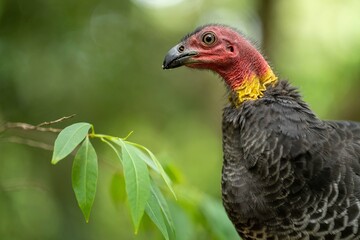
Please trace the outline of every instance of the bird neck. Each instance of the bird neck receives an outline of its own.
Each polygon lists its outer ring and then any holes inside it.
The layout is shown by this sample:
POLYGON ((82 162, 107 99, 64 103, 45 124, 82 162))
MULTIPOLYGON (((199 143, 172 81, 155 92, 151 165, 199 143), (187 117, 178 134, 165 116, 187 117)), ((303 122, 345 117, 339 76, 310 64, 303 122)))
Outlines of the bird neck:
POLYGON ((218 72, 223 78, 229 87, 231 91, 229 99, 231 103, 237 107, 241 105, 244 102, 250 100, 255 100, 261 98, 269 85, 273 85, 279 80, 261 54, 255 49, 256 48, 251 47, 242 53, 244 54, 239 54, 238 59, 229 68, 224 71, 220 71, 218 72))
POLYGON ((263 74, 265 75, 259 76, 255 74, 251 74, 245 79, 244 79, 242 83, 237 86, 234 87, 229 99, 236 107, 240 106, 242 103, 248 100, 255 100, 260 98, 263 97, 265 91, 269 85, 274 85, 277 81, 278 80, 271 69, 268 70, 268 71, 263 74))

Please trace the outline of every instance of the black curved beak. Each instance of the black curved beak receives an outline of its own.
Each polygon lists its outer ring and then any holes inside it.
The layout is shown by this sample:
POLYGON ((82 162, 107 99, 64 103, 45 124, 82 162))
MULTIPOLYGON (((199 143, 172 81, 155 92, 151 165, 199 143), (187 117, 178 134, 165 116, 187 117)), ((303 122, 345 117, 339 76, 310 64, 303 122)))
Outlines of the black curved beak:
POLYGON ((184 50, 184 48, 182 44, 180 43, 169 50, 164 59, 162 67, 163 69, 167 69, 176 68, 184 65, 185 64, 191 62, 188 60, 191 60, 191 57, 197 55, 197 52, 195 51, 190 51, 184 50))

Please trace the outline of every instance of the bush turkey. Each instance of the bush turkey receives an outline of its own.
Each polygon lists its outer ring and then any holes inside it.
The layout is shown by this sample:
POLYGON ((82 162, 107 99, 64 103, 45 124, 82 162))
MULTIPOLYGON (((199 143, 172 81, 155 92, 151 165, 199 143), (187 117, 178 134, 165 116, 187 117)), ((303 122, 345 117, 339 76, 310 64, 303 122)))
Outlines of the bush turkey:
POLYGON ((233 28, 224 25, 210 24, 198 28, 193 32, 185 36, 177 45, 170 49, 165 58, 163 68, 168 69, 184 66, 199 69, 209 69, 219 74, 226 84, 229 94, 229 102, 223 111, 223 121, 222 125, 223 139, 222 200, 227 213, 240 236, 245 239, 360 239, 359 219, 360 220, 360 123, 345 121, 324 121, 319 119, 302 99, 296 88, 286 81, 278 79, 262 55, 243 35, 233 28))

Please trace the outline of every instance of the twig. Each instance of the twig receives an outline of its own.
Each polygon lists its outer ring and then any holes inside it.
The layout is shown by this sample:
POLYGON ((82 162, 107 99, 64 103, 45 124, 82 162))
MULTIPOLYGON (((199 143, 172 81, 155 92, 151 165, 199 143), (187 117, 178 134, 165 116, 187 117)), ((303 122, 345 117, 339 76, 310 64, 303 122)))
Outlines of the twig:
POLYGON ((40 127, 49 125, 61 122, 74 117, 77 114, 73 114, 69 116, 65 116, 59 119, 47 122, 44 122, 37 125, 36 127, 40 127))
MULTIPOLYGON (((6 123, 2 126, 0 126, 0 134, 10 129, 21 129, 27 131, 31 130, 35 131, 44 132, 59 133, 62 129, 47 127, 43 127, 45 126, 49 126, 49 125, 61 122, 71 118, 75 116, 75 114, 72 115, 63 117, 56 120, 41 123, 37 125, 32 125, 27 123, 17 122, 8 122, 6 123)), ((26 145, 33 147, 51 151, 53 150, 53 146, 42 142, 26 138, 14 136, 9 136, 11 137, 4 137, 0 138, 1 141, 9 142, 26 145)))
POLYGON ((9 122, 4 124, 3 129, 0 130, 0 132, 3 131, 5 131, 9 129, 16 129, 29 130, 33 130, 43 132, 50 132, 57 133, 61 131, 63 129, 52 128, 48 128, 35 126, 27 123, 15 122, 9 122))
POLYGON ((77 114, 73 114, 73 115, 63 117, 56 120, 45 122, 41 123, 37 125, 32 125, 27 123, 17 122, 9 122, 5 123, 1 128, 0 126, 0 133, 5 131, 9 129, 14 129, 31 130, 43 132, 48 132, 59 133, 62 129, 47 127, 42 127, 45 126, 49 126, 49 125, 61 122, 71 118, 75 116, 77 114))
POLYGON ((46 150, 51 151, 53 150, 53 146, 48 144, 30 139, 23 138, 19 137, 12 136, 12 137, 1 138, 1 141, 14 143, 26 145, 32 147, 38 148, 46 150))

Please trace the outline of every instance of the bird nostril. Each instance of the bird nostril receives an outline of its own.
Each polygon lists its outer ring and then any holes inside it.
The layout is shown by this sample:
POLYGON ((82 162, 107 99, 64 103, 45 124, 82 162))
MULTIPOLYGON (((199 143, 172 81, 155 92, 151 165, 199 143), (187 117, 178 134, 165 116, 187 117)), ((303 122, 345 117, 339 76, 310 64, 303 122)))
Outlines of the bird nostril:
POLYGON ((178 47, 178 51, 181 52, 185 51, 184 50, 184 46, 182 45, 178 47))

